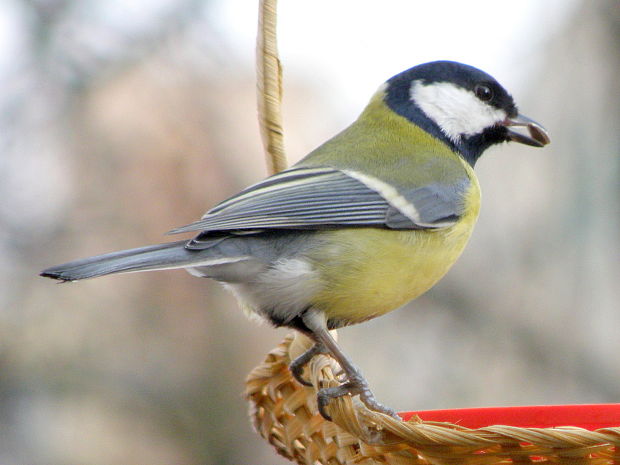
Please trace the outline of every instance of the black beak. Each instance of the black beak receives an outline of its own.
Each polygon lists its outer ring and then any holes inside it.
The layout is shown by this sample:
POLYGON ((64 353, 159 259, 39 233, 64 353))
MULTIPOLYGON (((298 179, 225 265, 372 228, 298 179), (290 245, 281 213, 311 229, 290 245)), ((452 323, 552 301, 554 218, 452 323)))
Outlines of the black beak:
POLYGON ((550 139, 546 130, 544 127, 529 118, 522 115, 517 115, 515 118, 507 118, 502 124, 507 128, 507 136, 509 140, 536 147, 542 147, 550 143, 550 139), (528 133, 528 134, 515 130, 519 128, 526 128, 528 133))

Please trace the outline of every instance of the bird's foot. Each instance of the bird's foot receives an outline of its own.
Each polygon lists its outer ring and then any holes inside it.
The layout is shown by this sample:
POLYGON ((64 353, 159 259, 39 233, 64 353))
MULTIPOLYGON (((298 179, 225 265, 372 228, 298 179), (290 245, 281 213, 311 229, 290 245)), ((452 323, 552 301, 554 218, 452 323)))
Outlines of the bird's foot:
POLYGON ((320 343, 314 343, 316 344, 301 355, 293 360, 289 365, 289 369, 294 378, 301 384, 305 386, 312 386, 312 383, 307 380, 303 378, 303 371, 305 367, 311 360, 315 355, 328 353, 325 347, 320 343))
POLYGON ((366 380, 361 374, 357 373, 347 382, 337 387, 325 388, 321 389, 317 395, 318 411, 326 420, 331 421, 331 416, 326 412, 326 408, 331 400, 340 397, 347 395, 359 395, 361 400, 368 409, 391 416, 391 417, 400 421, 401 417, 397 414, 395 410, 388 407, 377 401, 366 380))
POLYGON ((317 396, 318 410, 325 419, 331 420, 330 415, 326 412, 326 408, 329 404, 330 400, 347 395, 359 395, 362 402, 371 410, 385 414, 399 420, 401 419, 394 410, 379 403, 370 389, 368 383, 359 370, 342 351, 328 329, 327 318, 324 312, 316 309, 308 309, 302 316, 302 320, 309 332, 318 343, 308 351, 296 359, 291 365, 291 370, 297 379, 303 384, 307 384, 301 376, 302 367, 317 353, 328 351, 339 364, 347 381, 339 386, 320 389, 317 396))

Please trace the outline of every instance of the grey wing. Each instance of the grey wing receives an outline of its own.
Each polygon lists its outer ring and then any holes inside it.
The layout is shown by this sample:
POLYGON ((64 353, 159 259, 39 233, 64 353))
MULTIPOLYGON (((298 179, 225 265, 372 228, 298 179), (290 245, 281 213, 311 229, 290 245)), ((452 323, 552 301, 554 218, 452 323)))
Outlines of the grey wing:
MULTIPOLYGON (((460 218, 464 205, 464 196, 469 185, 468 177, 463 177, 455 184, 432 184, 408 190, 402 194, 405 199, 416 208, 420 219, 419 223, 427 228, 436 228, 449 226, 453 224, 460 218)), ((387 215, 386 224, 393 229, 407 229, 411 221, 402 211, 396 208, 390 208, 387 215)))
POLYGON ((420 229, 446 227, 454 223, 459 218, 463 190, 462 186, 429 185, 401 193, 386 182, 359 172, 322 168, 295 168, 284 171, 248 188, 237 195, 221 203, 206 213, 200 221, 170 231, 176 233, 192 231, 203 231, 202 238, 212 237, 214 232, 250 233, 258 230, 275 229, 320 229, 332 227, 360 226, 399 229, 420 229))

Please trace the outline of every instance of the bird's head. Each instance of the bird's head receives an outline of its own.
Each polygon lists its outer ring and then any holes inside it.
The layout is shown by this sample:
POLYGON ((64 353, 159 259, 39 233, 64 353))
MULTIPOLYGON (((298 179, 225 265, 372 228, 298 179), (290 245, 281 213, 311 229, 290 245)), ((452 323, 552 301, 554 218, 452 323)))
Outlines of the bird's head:
POLYGON ((457 151, 472 165, 489 146, 502 142, 513 141, 537 147, 542 147, 550 142, 547 132, 542 126, 519 113, 512 97, 493 77, 474 67, 451 61, 437 61, 416 66, 389 79, 385 91, 385 101, 392 110, 408 119, 435 137, 440 139, 457 151))

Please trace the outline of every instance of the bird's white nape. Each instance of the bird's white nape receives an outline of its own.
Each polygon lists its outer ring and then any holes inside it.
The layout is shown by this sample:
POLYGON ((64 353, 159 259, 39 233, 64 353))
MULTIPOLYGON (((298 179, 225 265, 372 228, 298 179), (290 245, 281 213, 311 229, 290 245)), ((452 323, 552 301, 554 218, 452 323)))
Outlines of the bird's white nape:
POLYGON ((420 80, 415 80, 412 84, 410 90, 410 98, 425 114, 429 118, 435 122, 446 136, 455 143, 460 142, 461 138, 482 133, 486 129, 504 121, 507 116, 506 112, 480 100, 473 92, 449 82, 435 82, 427 84, 420 80))

